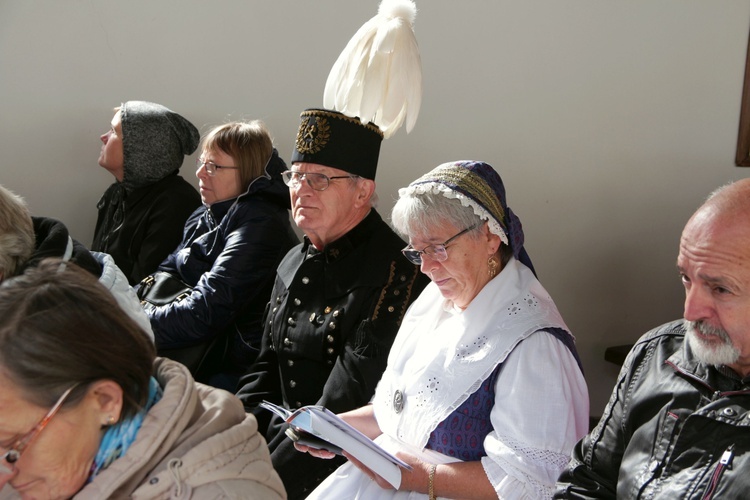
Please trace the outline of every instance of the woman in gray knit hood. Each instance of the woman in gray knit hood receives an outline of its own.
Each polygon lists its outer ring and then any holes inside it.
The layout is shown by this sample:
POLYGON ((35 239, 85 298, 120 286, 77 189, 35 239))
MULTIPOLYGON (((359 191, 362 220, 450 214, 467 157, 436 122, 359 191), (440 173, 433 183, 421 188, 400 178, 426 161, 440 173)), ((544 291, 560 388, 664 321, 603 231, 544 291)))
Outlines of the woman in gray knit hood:
POLYGON ((97 204, 98 214, 92 250, 109 253, 133 285, 154 271, 161 262, 180 242, 185 221, 200 204, 200 197, 194 187, 177 174, 186 155, 193 154, 201 137, 195 126, 182 116, 161 105, 143 101, 129 101, 116 108, 110 130, 101 136, 102 148, 98 163, 115 177, 116 182, 109 187, 97 204))

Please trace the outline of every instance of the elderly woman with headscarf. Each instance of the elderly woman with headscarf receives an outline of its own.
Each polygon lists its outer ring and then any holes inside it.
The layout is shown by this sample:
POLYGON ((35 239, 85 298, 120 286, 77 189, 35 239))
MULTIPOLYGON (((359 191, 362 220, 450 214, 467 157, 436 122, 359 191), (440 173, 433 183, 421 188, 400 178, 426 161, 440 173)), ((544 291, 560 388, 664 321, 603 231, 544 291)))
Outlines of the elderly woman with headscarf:
POLYGON ((266 444, 252 415, 246 415, 241 402, 229 393, 195 383, 184 366, 166 359, 155 359, 153 345, 93 276, 72 264, 49 260, 17 277, 4 281, 0 287, 0 472, 0 498, 68 499, 147 498, 211 499, 220 498, 277 499, 286 498, 281 480, 273 470, 266 444))
MULTIPOLYGON (((550 498, 558 475, 564 467, 574 443, 588 430, 588 394, 572 338, 553 301, 537 279, 524 245, 521 223, 507 205, 503 183, 493 168, 485 163, 465 161, 442 164, 401 191, 392 215, 394 226, 410 240, 403 253, 432 280, 408 311, 388 357, 388 365, 370 405, 345 414, 341 417, 412 466, 411 470, 402 469, 398 491, 353 458, 319 486, 309 498, 331 499, 496 498, 531 499, 550 498)), ((299 449, 327 459, 332 454, 298 445, 299 449)))

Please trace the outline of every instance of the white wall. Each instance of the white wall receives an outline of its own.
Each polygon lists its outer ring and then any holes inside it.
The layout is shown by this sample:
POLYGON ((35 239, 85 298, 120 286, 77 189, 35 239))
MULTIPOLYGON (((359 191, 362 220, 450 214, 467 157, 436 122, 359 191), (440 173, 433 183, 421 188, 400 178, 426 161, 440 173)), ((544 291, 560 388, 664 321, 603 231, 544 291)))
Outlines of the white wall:
MULTIPOLYGON (((408 137, 403 130, 383 145, 378 180, 382 212, 388 214, 398 188, 439 163, 457 159, 483 159, 497 168, 506 182, 510 204, 525 224, 528 248, 540 275, 577 337, 591 390, 593 415, 601 413, 618 371, 602 359, 605 346, 630 342, 651 327, 680 316, 682 292, 674 265, 681 227, 709 190, 749 173, 733 165, 750 11, 748 1, 653 0, 418 0, 417 34, 422 52, 425 84, 422 113, 415 129, 408 137)), ((332 63, 355 30, 377 11, 377 1, 325 0, 231 0, 206 2, 194 0, 37 0, 0 0, 0 182, 26 197, 34 213, 63 219, 78 239, 90 244, 98 198, 113 179, 97 165, 100 134, 107 130, 113 107, 125 100, 140 99, 162 103, 191 119, 203 132, 227 119, 261 118, 266 121, 284 158, 289 158, 301 109, 322 105, 323 84, 332 63)), ((192 158, 182 174, 192 178, 192 158)))

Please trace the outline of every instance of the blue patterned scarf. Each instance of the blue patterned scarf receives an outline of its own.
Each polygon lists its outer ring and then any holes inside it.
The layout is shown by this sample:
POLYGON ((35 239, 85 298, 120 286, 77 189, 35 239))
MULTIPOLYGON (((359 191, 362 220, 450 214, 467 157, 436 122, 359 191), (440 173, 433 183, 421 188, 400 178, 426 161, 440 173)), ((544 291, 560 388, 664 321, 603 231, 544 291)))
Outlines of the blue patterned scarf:
POLYGON ((108 428, 105 433, 100 444, 99 450, 94 460, 88 482, 91 482, 96 475, 107 467, 118 458, 125 454, 128 449, 133 443, 147 413, 161 398, 163 393, 161 388, 155 378, 151 376, 149 384, 149 391, 148 400, 144 408, 131 418, 125 419, 119 423, 108 428))

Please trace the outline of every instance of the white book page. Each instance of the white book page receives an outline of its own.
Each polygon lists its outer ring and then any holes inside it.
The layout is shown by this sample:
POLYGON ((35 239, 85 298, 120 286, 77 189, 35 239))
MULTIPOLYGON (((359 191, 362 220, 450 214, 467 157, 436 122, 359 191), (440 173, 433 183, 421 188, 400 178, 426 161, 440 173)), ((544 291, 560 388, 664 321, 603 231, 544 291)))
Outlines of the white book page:
POLYGON ((327 409, 321 406, 304 406, 292 412, 275 404, 263 401, 260 406, 273 412, 284 419, 292 426, 324 440, 343 449, 390 483, 397 490, 401 480, 400 467, 411 470, 411 466, 389 453, 358 430, 327 409))
POLYGON ((411 467, 384 450, 371 440, 336 416, 327 411, 309 411, 311 426, 315 434, 340 447, 364 464, 374 472, 382 477, 397 490, 401 480, 400 465, 406 468, 411 467))

